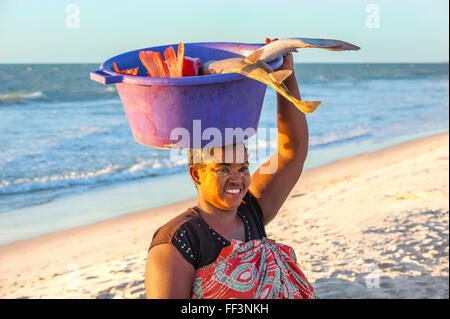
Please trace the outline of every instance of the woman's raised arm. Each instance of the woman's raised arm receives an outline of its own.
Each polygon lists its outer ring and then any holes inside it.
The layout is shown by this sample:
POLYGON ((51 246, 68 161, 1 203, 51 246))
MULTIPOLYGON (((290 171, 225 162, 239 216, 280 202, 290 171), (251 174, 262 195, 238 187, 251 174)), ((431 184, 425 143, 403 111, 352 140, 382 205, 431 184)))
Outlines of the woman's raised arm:
MULTIPOLYGON (((305 114, 298 110, 294 105, 279 94, 277 94, 277 126, 278 130, 277 143, 277 150, 268 161, 259 167, 252 176, 250 190, 256 198, 263 212, 264 224, 269 223, 276 215, 299 178, 303 169, 303 165, 307 155, 308 147, 308 129, 305 114)), ((285 84, 293 96, 300 99, 300 94, 294 72, 283 83, 285 84)), ((290 52, 284 58, 283 63, 279 70, 293 70, 293 58, 290 52)))

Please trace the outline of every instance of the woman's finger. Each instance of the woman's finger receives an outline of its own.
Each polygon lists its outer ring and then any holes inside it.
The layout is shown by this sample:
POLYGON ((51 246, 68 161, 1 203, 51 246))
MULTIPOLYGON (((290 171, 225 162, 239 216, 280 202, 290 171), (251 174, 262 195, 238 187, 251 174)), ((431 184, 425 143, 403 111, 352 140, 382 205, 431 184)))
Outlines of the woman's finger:
POLYGON ((267 44, 272 42, 278 40, 278 38, 271 39, 266 37, 265 39, 265 43, 267 44))

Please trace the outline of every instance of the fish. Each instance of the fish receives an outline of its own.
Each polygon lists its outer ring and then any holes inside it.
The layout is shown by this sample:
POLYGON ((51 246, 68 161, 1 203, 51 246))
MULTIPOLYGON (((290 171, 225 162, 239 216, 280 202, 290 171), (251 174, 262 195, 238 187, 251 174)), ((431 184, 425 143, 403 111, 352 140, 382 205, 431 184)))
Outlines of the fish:
POLYGON ((274 60, 280 56, 289 52, 296 52, 297 48, 313 47, 336 51, 347 50, 357 50, 360 48, 354 45, 338 40, 318 39, 296 38, 291 38, 273 41, 254 51, 247 56, 215 61, 209 61, 202 65, 201 74, 206 75, 232 73, 238 73, 263 83, 271 87, 296 106, 301 111, 305 113, 313 113, 322 102, 320 101, 305 101, 295 98, 289 91, 283 81, 292 74, 293 70, 282 70, 274 71, 267 63, 274 60))
POLYGON ((297 49, 302 48, 318 48, 333 51, 358 50, 361 48, 357 46, 344 41, 328 39, 300 38, 288 38, 272 41, 261 48, 254 51, 249 55, 254 54, 259 51, 263 51, 263 55, 260 55, 259 59, 267 63, 274 60, 280 56, 290 52, 298 52, 297 49))
MULTIPOLYGON (((201 67, 205 69, 202 73, 208 72, 208 74, 238 73, 263 83, 273 88, 283 96, 294 104, 300 110, 305 113, 311 113, 322 103, 319 101, 303 101, 296 98, 291 94, 283 82, 288 77, 292 74, 292 70, 285 70, 273 71, 271 67, 265 62, 258 60, 259 55, 252 54, 248 57, 244 58, 233 58, 216 61, 209 61, 201 67)), ((262 54, 261 50, 258 54, 262 54)))

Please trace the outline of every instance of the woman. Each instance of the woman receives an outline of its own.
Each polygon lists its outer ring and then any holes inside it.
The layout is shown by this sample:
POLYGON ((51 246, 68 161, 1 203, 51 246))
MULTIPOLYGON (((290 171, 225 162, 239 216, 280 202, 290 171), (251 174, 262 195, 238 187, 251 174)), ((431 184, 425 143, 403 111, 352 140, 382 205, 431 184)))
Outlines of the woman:
MULTIPOLYGON (((260 167, 250 176, 246 151, 244 148, 243 161, 236 158, 240 144, 229 147, 190 152, 190 175, 198 190, 198 204, 170 221, 156 232, 150 245, 146 268, 146 292, 148 298, 315 298, 314 291, 297 265, 293 249, 266 238, 265 227, 276 215, 301 175, 308 148, 308 130, 305 115, 288 101, 278 94, 277 99, 277 125, 278 129, 277 150, 268 161, 260 167), (269 163, 277 164, 275 173, 266 174, 269 163), (227 152, 233 152, 233 161, 225 161, 227 152), (201 161, 194 161, 197 156, 201 156, 201 161)), ((293 72, 284 82, 291 94, 300 99, 296 78, 293 72)), ((287 54, 280 69, 293 70, 293 59, 291 54, 287 54)))

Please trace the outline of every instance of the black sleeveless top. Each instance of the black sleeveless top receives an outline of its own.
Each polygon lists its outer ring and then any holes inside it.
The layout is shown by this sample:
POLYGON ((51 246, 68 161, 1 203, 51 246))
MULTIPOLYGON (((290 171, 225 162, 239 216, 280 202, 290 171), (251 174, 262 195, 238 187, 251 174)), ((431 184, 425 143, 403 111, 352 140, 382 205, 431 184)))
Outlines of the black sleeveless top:
MULTIPOLYGON (((197 207, 192 207, 185 212, 171 220, 156 231, 153 237, 149 250, 156 245, 169 243, 173 244, 187 261, 193 265, 196 270, 215 261, 223 248, 228 246, 232 243, 224 238, 205 222, 200 215, 197 207)), ((245 227, 246 237, 246 241, 257 239, 261 239, 266 236, 263 220, 262 212, 256 198, 248 191, 244 197, 242 202, 238 209, 237 213, 242 219, 245 227)))

